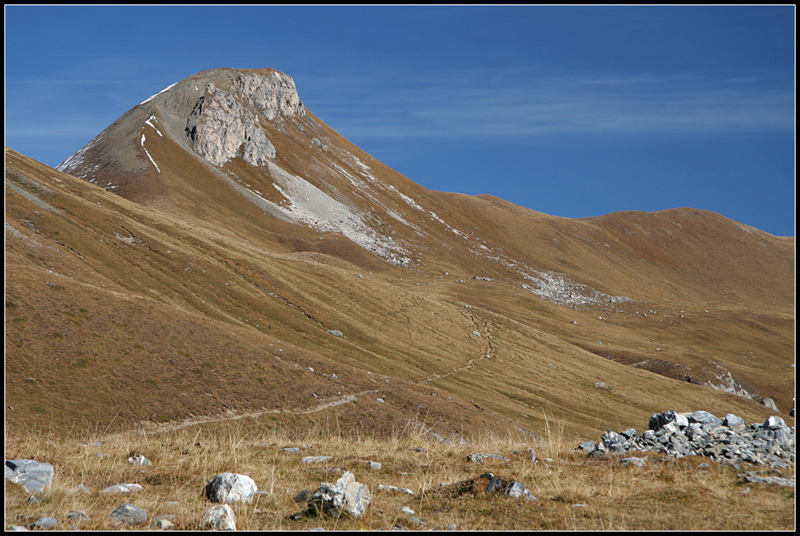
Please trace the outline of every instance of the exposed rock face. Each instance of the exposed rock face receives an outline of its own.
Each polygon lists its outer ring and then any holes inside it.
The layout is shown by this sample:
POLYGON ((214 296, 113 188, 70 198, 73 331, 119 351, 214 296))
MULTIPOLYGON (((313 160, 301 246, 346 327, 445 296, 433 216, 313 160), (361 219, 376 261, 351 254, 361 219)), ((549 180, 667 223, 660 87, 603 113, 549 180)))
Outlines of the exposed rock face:
POLYGON ((262 166, 276 156, 275 148, 267 138, 260 124, 258 116, 249 111, 231 94, 215 86, 212 82, 207 82, 205 94, 198 100, 188 121, 186 130, 190 138, 193 150, 215 165, 219 166, 236 157, 241 157, 251 165, 262 166))
POLYGON ((288 75, 274 71, 267 75, 252 72, 238 76, 239 89, 242 95, 252 104, 269 120, 274 120, 281 115, 289 117, 305 115, 305 109, 299 98, 294 81, 288 75))
POLYGON ((306 111, 298 96, 294 82, 290 77, 282 73, 273 71, 265 73, 248 72, 239 74, 228 91, 216 86, 212 80, 206 83, 205 92, 197 101, 187 123, 186 129, 193 150, 218 167, 233 158, 240 157, 250 164, 256 166, 263 166, 276 157, 276 149, 267 137, 261 125, 260 118, 269 121, 278 121, 286 117, 304 116, 306 111))

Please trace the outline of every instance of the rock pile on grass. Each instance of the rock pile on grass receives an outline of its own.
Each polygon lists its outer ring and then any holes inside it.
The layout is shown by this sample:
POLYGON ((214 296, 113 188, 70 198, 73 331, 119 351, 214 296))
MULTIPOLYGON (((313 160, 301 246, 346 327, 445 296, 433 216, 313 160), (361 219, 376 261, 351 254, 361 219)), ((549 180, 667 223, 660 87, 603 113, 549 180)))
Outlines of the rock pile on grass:
POLYGON ((599 457, 609 453, 651 452, 660 453, 675 457, 702 456, 724 463, 735 464, 747 463, 765 465, 775 468, 786 468, 795 462, 795 443, 794 428, 787 425, 781 417, 771 416, 762 424, 754 423, 746 424, 744 420, 734 414, 727 414, 725 418, 720 418, 706 411, 697 411, 686 413, 669 411, 653 415, 649 422, 649 429, 640 434, 632 428, 618 433, 610 430, 605 432, 598 443, 591 440, 580 444, 578 448, 592 456, 599 457))

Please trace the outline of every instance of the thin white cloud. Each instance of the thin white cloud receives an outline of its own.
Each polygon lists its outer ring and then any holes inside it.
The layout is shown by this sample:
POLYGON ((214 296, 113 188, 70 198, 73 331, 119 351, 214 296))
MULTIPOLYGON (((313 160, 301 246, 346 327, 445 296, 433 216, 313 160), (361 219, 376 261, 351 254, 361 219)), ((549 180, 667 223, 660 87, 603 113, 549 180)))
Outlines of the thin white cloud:
MULTIPOLYGON (((561 134, 633 134, 792 131, 794 121, 793 90, 757 77, 722 80, 712 80, 690 75, 666 76, 649 75, 621 76, 578 76, 568 77, 491 79, 484 73, 478 73, 423 81, 397 80, 393 87, 390 80, 380 80, 380 87, 373 81, 365 81, 358 96, 359 106, 348 105, 344 107, 331 101, 324 103, 323 111, 331 117, 321 117, 346 135, 377 137, 471 137, 538 136, 561 134)), ((345 87, 352 89, 354 81, 348 80, 345 87)), ((307 103, 313 112, 313 103, 307 103)))

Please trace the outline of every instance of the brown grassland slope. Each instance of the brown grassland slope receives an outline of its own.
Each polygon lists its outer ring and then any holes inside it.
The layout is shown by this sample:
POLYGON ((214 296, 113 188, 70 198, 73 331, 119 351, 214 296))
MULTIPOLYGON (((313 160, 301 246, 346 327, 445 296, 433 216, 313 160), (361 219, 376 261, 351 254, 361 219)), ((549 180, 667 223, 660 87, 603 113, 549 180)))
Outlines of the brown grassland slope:
MULTIPOLYGON (((203 426, 240 426, 280 444, 311 430, 338 430, 368 456, 373 438, 396 438, 411 429, 428 431, 415 439, 436 437, 469 442, 497 436, 543 442, 554 425, 563 445, 598 437, 605 429, 643 428, 655 412, 705 410, 761 422, 772 413, 759 402, 771 397, 790 426, 794 392, 794 238, 775 237, 707 211, 678 209, 655 213, 630 212, 573 220, 535 212, 496 198, 428 191, 362 152, 302 107, 291 92, 274 108, 258 108, 242 80, 281 79, 271 71, 221 70, 199 73, 133 108, 57 171, 7 148, 5 152, 5 364, 7 457, 34 457, 8 448, 31 430, 64 439, 137 430, 167 438, 203 426), (193 142, 222 135, 207 125, 194 140, 187 134, 187 118, 214 111, 256 121, 274 150, 267 163, 248 163, 241 150, 223 163, 212 163, 193 142)), ((614 528, 587 510, 578 515, 565 509, 542 528, 614 528)), ((689 503, 704 485, 692 480, 674 501, 689 503)), ((672 483, 687 478, 680 468, 663 468, 657 478, 672 483)), ((165 440, 156 455, 181 464, 167 452, 178 447, 165 440)), ((636 528, 622 508, 615 526, 636 528)), ((714 488, 735 503, 740 495, 714 488)), ((597 480, 614 479, 605 467, 597 480)), ((266 458, 279 459, 279 452, 267 449, 266 458)), ((461 460, 462 451, 440 454, 461 460)), ((263 528, 250 511, 251 527, 263 528)))

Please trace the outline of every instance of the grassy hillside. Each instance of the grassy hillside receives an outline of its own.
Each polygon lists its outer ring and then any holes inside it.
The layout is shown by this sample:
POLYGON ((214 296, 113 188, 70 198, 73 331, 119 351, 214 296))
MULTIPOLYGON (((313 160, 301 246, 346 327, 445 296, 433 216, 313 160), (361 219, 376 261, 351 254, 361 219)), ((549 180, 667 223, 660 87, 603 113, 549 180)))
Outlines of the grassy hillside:
MULTIPOLYGON (((426 418, 446 433, 465 438, 491 425, 540 435, 547 415, 563 422, 568 434, 591 437, 611 426, 634 426, 664 409, 735 412, 750 420, 763 420, 769 411, 755 402, 686 381, 669 363, 692 367, 692 374, 737 360, 737 380, 760 387, 768 385, 779 406, 786 407, 791 388, 792 317, 762 310, 743 312, 732 305, 628 303, 596 311, 553 304, 502 279, 488 281, 426 265, 411 270, 347 257, 354 247, 297 251, 277 223, 260 238, 245 226, 231 228, 171 215, 137 204, 7 150, 6 299, 6 373, 7 425, 14 429, 22 425, 78 432, 105 426, 124 428, 143 421, 162 422, 195 416, 299 410, 341 397, 369 392, 374 410, 345 411, 349 427, 391 431, 399 420, 426 418), (655 307, 658 314, 639 315, 655 307)), ((349 242, 306 230, 309 242, 349 242)), ((304 236, 295 228, 291 237, 304 236)))

